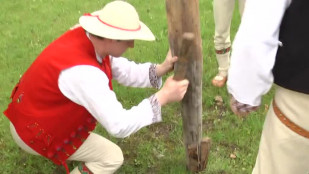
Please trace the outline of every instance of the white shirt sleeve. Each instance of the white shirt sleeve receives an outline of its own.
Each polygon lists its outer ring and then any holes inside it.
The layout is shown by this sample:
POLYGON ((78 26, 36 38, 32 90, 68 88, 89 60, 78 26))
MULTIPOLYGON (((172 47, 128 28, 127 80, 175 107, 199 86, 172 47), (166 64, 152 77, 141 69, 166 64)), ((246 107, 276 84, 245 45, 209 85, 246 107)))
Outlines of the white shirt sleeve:
MULTIPOLYGON (((122 138, 127 136, 150 124, 161 121, 161 114, 155 114, 152 107, 150 99, 145 99, 135 106, 128 110, 124 109, 121 103, 117 99, 115 93, 109 89, 108 83, 109 81, 105 73, 96 67, 85 65, 80 65, 72 67, 61 72, 58 81, 58 86, 63 94, 72 101, 86 108, 108 132, 116 137, 122 138)), ((139 71, 140 74, 144 74, 144 71, 139 71)), ((125 80, 122 81, 126 84, 125 80)), ((139 74, 134 74, 138 76, 139 74)), ((141 84, 145 84, 145 82, 141 84)))
MULTIPOLYGON (((150 63, 137 64, 134 62, 122 57, 110 57, 112 69, 113 79, 117 81, 121 84, 125 86, 138 87, 153 87, 153 85, 150 80, 150 76, 149 69, 152 64, 150 63)), ((162 84, 162 78, 158 78, 158 86, 159 88, 162 84)))
POLYGON ((273 81, 272 69, 274 64, 278 46, 280 42, 278 41, 280 25, 285 11, 290 4, 290 0, 247 0, 246 3, 244 12, 240 26, 234 40, 228 79, 227 85, 229 93, 233 95, 237 101, 254 106, 260 105, 262 95, 268 92, 272 85, 273 81))

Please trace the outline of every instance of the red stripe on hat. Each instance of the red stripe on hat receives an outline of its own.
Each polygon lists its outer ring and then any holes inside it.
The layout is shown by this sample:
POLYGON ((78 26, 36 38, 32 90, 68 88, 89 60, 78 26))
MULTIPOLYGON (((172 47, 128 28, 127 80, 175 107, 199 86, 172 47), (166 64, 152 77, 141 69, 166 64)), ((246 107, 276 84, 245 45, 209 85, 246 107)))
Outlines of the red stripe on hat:
POLYGON ((91 15, 90 13, 87 13, 83 15, 85 16, 96 17, 100 22, 110 27, 115 28, 120 30, 131 31, 137 31, 141 29, 141 28, 140 24, 139 27, 136 29, 127 29, 114 26, 105 22, 100 19, 98 15, 91 15))

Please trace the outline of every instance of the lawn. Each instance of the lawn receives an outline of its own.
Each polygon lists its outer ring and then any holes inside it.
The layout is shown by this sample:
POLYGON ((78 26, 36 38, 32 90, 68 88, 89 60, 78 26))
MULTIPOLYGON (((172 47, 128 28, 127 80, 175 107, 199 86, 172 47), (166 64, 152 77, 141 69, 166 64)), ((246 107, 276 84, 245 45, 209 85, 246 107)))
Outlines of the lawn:
MULTIPOLYGON (((30 65, 36 57, 49 43, 78 22, 78 18, 83 14, 100 9, 109 1, 105 0, 90 1, 74 0, 26 0, 20 1, 2 0, 0 8, 0 82, 0 110, 4 111, 10 101, 9 97, 12 89, 19 78, 30 65)), ((217 71, 217 63, 215 57, 213 41, 214 27, 212 4, 212 0, 200 0, 201 37, 203 44, 203 58, 204 62, 203 77, 203 135, 212 138, 212 144, 207 169, 200 173, 219 174, 245 174, 250 173, 254 165, 264 119, 272 93, 267 94, 259 111, 251 114, 247 119, 240 119, 233 115, 228 105, 228 94, 226 88, 216 88, 211 85, 210 81, 217 71), (220 96, 224 99, 222 106, 214 101, 216 96, 220 96)), ((121 174, 183 174, 188 173, 185 166, 185 152, 182 135, 182 121, 179 102, 162 108, 163 122, 143 128, 138 132, 125 139, 114 138, 107 134, 103 128, 98 125, 95 131, 110 139, 122 148, 125 159, 123 166, 116 173, 121 174)), ((154 62, 159 63, 163 61, 168 49, 166 12, 164 0, 127 0, 136 7, 141 19, 152 30, 156 37, 155 42, 136 41, 135 48, 127 51, 124 56, 137 62, 154 62)), ((29 155, 18 148, 12 140, 9 129, 9 122, 1 112, 0 123, 0 174, 61 174, 65 171, 42 157, 29 155)), ((138 89, 123 87, 114 82, 114 87, 118 100, 122 102, 125 108, 130 108, 155 92, 155 89, 138 89)), ((241 21, 236 7, 232 24, 231 32, 233 38, 241 21)), ((77 163, 70 163, 69 167, 73 168, 77 163)))

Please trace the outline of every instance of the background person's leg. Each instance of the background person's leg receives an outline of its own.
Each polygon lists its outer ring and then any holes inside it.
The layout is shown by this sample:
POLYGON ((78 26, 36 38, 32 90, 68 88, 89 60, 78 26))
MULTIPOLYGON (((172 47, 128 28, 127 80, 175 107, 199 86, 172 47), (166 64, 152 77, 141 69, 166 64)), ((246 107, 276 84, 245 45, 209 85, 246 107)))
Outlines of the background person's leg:
POLYGON ((242 16, 245 6, 245 4, 246 0, 238 0, 238 4, 240 16, 242 16))
POLYGON ((230 32, 230 28, 235 4, 235 0, 214 0, 213 5, 214 14, 215 28, 214 44, 216 53, 216 57, 218 65, 218 73, 214 78, 212 82, 214 86, 221 87, 225 84, 228 70, 229 66, 230 48, 231 47, 230 32))

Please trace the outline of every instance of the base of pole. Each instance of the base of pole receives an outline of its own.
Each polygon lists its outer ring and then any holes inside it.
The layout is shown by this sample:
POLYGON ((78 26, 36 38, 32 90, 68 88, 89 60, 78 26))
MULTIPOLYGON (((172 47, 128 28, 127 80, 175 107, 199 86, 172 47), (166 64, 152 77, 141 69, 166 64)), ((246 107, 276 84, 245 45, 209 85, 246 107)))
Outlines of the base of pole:
POLYGON ((208 137, 204 137, 201 142, 199 146, 200 148, 199 152, 196 144, 192 144, 188 146, 188 149, 189 163, 187 167, 190 171, 195 172, 200 172, 206 169, 211 145, 211 139, 208 137))

